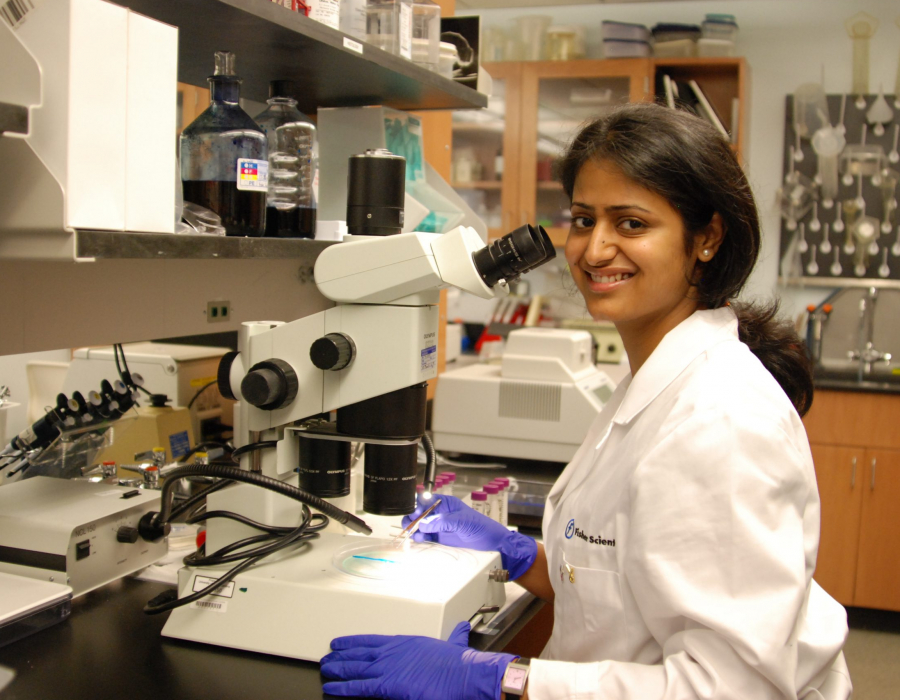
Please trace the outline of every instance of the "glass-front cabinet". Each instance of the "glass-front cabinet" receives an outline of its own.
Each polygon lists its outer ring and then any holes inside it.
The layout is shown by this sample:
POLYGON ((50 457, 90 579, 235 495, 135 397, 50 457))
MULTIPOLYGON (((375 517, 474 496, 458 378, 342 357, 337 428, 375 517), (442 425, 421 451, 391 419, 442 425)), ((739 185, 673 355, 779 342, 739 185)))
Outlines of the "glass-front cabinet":
POLYGON ((485 110, 454 111, 452 125, 452 159, 451 178, 453 186, 469 205, 487 224, 491 238, 502 236, 514 227, 518 193, 513 173, 518 172, 518 127, 520 112, 509 100, 518 101, 521 64, 511 63, 491 64, 490 72, 493 80, 493 90, 485 110))
POLYGON ((453 113, 453 185, 488 225, 491 237, 498 237, 527 222, 537 222, 545 227, 556 245, 564 244, 569 219, 568 202, 555 175, 554 164, 580 127, 607 110, 624 103, 649 99, 653 67, 649 58, 596 61, 491 63, 484 66, 493 78, 493 95, 486 110, 453 113))

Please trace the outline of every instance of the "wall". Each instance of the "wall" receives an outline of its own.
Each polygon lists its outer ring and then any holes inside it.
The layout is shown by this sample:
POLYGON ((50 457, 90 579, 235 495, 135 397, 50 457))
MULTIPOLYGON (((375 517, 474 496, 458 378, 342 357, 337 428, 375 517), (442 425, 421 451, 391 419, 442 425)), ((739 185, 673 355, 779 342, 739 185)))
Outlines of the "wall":
MULTIPOLYGON (((31 361, 69 362, 71 355, 70 350, 55 350, 43 352, 0 356, 0 385, 5 385, 9 387, 11 392, 11 401, 20 405, 8 410, 6 429, 6 435, 7 441, 27 427, 26 414, 29 394, 26 373, 26 364, 31 361)), ((5 448, 5 443, 0 445, 0 449, 5 448)))
POLYGON ((870 45, 870 91, 876 91, 882 82, 886 92, 894 92, 900 49, 900 28, 894 23, 900 12, 898 0, 724 0, 717 2, 693 1, 664 3, 659 2, 469 11, 460 5, 456 14, 481 14, 485 26, 509 26, 514 17, 529 14, 552 15, 554 24, 574 24, 588 27, 588 52, 599 58, 599 27, 604 19, 642 23, 649 26, 662 21, 700 23, 708 12, 723 12, 735 15, 739 25, 738 52, 746 57, 750 68, 750 91, 748 175, 756 195, 762 219, 764 243, 760 260, 746 290, 746 297, 770 296, 780 291, 784 310, 792 315, 803 309, 807 303, 824 298, 829 289, 777 290, 779 215, 775 207, 775 192, 782 178, 782 141, 784 137, 784 98, 803 82, 819 82, 823 73, 825 90, 829 93, 849 92, 851 84, 852 45, 844 27, 844 20, 862 9, 880 20, 879 28, 870 45))

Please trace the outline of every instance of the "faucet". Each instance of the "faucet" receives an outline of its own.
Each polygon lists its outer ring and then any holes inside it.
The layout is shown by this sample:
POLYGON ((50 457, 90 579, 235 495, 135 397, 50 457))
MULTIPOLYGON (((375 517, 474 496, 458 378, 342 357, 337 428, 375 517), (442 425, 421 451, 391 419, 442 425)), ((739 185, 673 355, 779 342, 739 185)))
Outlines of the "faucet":
POLYGON ((874 320, 879 291, 874 287, 870 287, 866 295, 860 299, 859 308, 858 349, 848 352, 849 360, 859 360, 857 379, 861 383, 865 376, 871 373, 873 364, 877 362, 884 362, 889 364, 892 358, 891 354, 878 351, 874 346, 873 340, 874 332, 874 320))

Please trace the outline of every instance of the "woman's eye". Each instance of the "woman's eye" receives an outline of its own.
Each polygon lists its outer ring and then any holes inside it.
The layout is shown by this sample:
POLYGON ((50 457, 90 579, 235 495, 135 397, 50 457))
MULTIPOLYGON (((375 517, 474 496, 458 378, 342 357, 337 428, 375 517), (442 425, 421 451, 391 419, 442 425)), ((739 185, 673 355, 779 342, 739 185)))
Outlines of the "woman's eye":
POLYGON ((620 222, 619 227, 628 232, 636 232, 644 230, 646 226, 642 221, 635 219, 627 219, 620 222))
POLYGON ((572 227, 576 229, 587 229, 592 228, 594 224, 593 220, 589 217, 583 216, 576 216, 571 218, 571 223, 572 227))

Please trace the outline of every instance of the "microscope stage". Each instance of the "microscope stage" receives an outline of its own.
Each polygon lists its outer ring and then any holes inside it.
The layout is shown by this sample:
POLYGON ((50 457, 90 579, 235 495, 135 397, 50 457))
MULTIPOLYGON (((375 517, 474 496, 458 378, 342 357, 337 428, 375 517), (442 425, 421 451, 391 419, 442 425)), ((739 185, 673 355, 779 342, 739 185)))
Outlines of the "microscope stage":
MULTIPOLYGON (((501 567, 500 554, 409 543, 399 550, 388 540, 323 532, 320 537, 280 557, 246 570, 216 593, 172 611, 163 631, 165 636, 314 661, 328 653, 333 637, 355 634, 411 634, 447 639, 457 623, 472 618, 483 606, 504 604, 504 584, 489 580, 489 571, 501 567)), ((179 598, 201 589, 223 574, 229 567, 185 568, 179 572, 179 598)))

